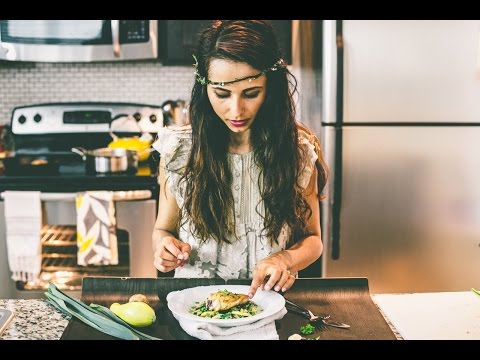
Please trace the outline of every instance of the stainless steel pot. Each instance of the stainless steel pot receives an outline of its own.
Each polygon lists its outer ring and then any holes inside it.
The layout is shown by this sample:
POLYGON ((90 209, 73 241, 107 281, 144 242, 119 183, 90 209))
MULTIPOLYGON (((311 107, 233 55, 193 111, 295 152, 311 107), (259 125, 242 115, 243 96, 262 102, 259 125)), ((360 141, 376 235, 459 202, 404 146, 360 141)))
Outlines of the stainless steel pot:
POLYGON ((164 102, 161 106, 163 114, 164 122, 165 126, 172 126, 170 125, 182 126, 190 124, 189 115, 189 107, 188 103, 184 100, 179 99, 177 100, 168 100, 164 102))
POLYGON ((130 172, 135 172, 138 168, 138 155, 136 151, 128 150, 121 148, 102 148, 91 150, 87 150, 83 148, 77 147, 71 149, 71 151, 80 155, 85 161, 87 172, 103 173, 130 172))

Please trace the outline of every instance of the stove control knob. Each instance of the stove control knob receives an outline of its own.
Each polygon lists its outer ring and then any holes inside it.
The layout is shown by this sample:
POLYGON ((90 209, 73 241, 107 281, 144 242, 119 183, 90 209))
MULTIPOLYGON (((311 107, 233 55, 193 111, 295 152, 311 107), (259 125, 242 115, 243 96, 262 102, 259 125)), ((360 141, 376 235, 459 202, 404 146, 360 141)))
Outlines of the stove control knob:
POLYGON ((133 114, 133 116, 138 123, 141 119, 141 114, 137 112, 133 114))
POLYGON ((42 120, 42 116, 40 114, 36 114, 34 117, 34 121, 37 123, 38 123, 42 120))
POLYGON ((151 123, 155 123, 157 120, 157 116, 155 114, 151 114, 149 118, 151 123))
POLYGON ((22 115, 18 118, 18 122, 21 124, 24 124, 26 121, 26 117, 23 115, 22 115))

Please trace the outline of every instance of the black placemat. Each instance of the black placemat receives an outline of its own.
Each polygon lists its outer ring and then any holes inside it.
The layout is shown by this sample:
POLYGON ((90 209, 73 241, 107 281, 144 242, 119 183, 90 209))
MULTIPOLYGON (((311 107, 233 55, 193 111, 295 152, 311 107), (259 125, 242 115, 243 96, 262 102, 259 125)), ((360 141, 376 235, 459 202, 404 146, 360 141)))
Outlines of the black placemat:
MULTIPOLYGON (((317 331, 308 337, 318 337, 322 340, 351 340, 355 339, 372 340, 376 339, 395 340, 396 337, 372 300, 369 293, 368 282, 367 278, 314 278, 310 279, 297 279, 291 289, 285 293, 285 297, 307 307, 314 312, 330 314, 332 319, 350 324, 351 328, 347 330, 324 326, 319 327, 317 331)), ((176 320, 166 306, 166 295, 172 291, 198 286, 221 284, 250 284, 250 280, 194 279, 162 278, 127 278, 105 277, 85 277, 83 281, 81 300, 87 304, 94 303, 109 307, 112 302, 126 303, 131 295, 137 293, 145 294, 156 311, 157 319, 156 323, 140 330, 151 335, 164 339, 194 339, 183 331, 176 320)), ((73 318, 69 323, 61 339, 95 339, 102 340, 115 338, 100 332, 73 318)), ((306 319, 296 314, 289 312, 280 320, 275 323, 281 340, 287 339, 292 333, 299 333, 299 328, 307 323, 306 319)))

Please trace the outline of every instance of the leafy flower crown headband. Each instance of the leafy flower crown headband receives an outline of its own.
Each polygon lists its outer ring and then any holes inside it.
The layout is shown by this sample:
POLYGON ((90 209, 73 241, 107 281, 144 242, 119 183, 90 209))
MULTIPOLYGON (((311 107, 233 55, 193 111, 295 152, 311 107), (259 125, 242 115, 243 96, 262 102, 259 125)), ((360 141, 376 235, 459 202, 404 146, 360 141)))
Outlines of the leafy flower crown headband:
POLYGON ((283 59, 279 59, 273 66, 263 70, 260 73, 253 75, 241 78, 236 78, 230 81, 212 81, 203 76, 201 76, 198 70, 198 61, 195 55, 192 55, 195 61, 194 65, 195 69, 196 81, 203 85, 209 84, 222 86, 226 85, 245 80, 247 80, 250 82, 256 79, 270 71, 277 71, 280 67, 285 67, 285 63, 283 59))

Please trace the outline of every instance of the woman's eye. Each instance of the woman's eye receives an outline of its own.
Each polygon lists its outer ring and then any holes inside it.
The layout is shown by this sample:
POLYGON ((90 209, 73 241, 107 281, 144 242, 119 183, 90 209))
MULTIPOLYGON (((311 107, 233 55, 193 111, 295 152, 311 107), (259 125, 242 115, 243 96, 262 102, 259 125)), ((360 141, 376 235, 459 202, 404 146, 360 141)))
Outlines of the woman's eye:
POLYGON ((252 93, 244 94, 245 98, 252 99, 252 98, 256 98, 259 94, 259 92, 254 92, 256 93, 252 93))
MULTIPOLYGON (((244 98, 251 99, 256 98, 259 94, 259 92, 254 92, 256 93, 244 93, 243 96, 244 98)), ((220 99, 225 99, 230 97, 230 94, 227 93, 223 94, 219 93, 215 93, 216 97, 220 99)))

